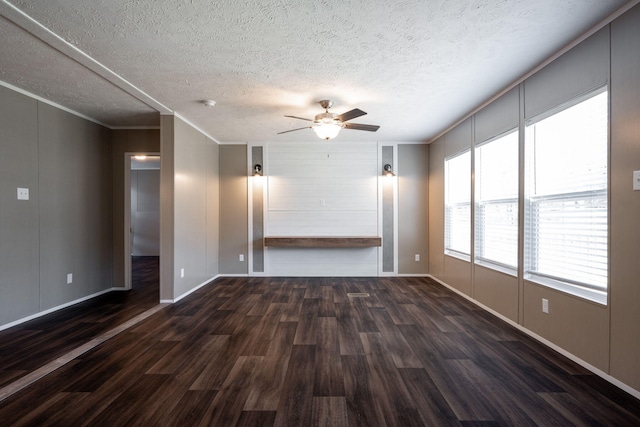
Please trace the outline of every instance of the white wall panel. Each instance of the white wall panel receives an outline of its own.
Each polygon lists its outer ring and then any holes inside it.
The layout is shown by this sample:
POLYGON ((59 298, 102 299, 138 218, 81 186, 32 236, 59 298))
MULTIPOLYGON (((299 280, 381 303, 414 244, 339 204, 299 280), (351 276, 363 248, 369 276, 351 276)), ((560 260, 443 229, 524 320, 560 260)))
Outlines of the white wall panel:
POLYGON ((351 210, 372 211, 377 211, 377 177, 367 176, 327 176, 323 177, 269 177, 269 210, 298 210, 313 211, 322 210, 345 211, 351 210))
POLYGON ((328 211, 322 212, 292 211, 270 211, 268 218, 268 236, 377 236, 377 212, 362 212, 358 211, 348 212, 343 211, 337 212, 328 211))
POLYGON ((269 276, 377 276, 378 268, 378 261, 377 248, 270 248, 268 254, 269 276))
MULTIPOLYGON (((382 168, 379 163, 377 143, 352 143, 319 141, 304 143, 270 143, 265 148, 265 174, 267 178, 267 196, 265 236, 378 236, 378 181, 382 168)), ((337 249, 267 248, 267 274, 272 275, 340 276, 367 275, 377 275, 378 248, 352 249, 337 249)))

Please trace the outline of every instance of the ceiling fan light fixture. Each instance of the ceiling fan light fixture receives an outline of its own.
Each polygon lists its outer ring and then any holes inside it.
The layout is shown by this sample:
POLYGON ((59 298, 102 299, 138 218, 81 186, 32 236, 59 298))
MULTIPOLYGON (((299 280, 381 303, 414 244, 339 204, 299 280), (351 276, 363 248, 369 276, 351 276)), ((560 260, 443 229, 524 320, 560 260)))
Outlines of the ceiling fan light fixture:
POLYGON ((314 120, 301 117, 289 115, 285 115, 285 117, 292 118, 309 122, 313 122, 313 125, 302 127, 277 133, 282 134, 305 129, 312 128, 320 139, 329 140, 337 136, 341 128, 374 132, 381 126, 352 123, 348 121, 367 114, 366 112, 356 108, 339 115, 328 111, 333 104, 330 100, 323 100, 318 102, 325 109, 324 113, 316 114, 314 120))
POLYGON ((342 127, 340 125, 333 123, 322 123, 312 127, 314 131, 319 138, 326 140, 332 139, 337 136, 339 132, 342 127))

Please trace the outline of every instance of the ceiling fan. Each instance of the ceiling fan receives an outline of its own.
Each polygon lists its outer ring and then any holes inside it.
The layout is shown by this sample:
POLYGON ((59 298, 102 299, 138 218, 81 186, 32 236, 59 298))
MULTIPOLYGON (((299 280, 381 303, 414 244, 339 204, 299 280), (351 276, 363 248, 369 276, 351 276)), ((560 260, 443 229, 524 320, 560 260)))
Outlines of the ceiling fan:
POLYGON ((354 123, 346 123, 350 120, 368 114, 365 112, 356 108, 339 115, 328 111, 333 105, 332 100, 322 100, 318 102, 326 111, 323 113, 317 114, 313 120, 295 116, 285 115, 285 117, 293 118, 312 122, 315 124, 308 126, 289 130, 277 133, 282 134, 304 129, 312 128, 317 135, 322 139, 329 140, 338 135, 339 131, 343 128, 348 129, 369 131, 374 132, 378 130, 380 126, 354 123))

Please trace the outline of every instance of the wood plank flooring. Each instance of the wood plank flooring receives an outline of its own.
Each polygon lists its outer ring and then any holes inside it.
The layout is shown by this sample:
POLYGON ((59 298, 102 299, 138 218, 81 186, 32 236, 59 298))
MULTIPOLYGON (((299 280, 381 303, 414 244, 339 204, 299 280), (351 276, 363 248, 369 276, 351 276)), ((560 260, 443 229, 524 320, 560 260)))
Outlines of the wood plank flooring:
POLYGON ((101 334, 117 325, 121 324, 159 303, 159 257, 132 257, 132 290, 126 292, 118 291, 108 293, 0 332, 0 388, 20 378, 101 334))
POLYGON ((221 278, 175 304, 165 308, 0 403, 0 425, 54 426, 109 425, 179 426, 501 426, 640 426, 639 401, 427 278, 221 278), (352 293, 369 293, 369 297, 348 296, 352 293))

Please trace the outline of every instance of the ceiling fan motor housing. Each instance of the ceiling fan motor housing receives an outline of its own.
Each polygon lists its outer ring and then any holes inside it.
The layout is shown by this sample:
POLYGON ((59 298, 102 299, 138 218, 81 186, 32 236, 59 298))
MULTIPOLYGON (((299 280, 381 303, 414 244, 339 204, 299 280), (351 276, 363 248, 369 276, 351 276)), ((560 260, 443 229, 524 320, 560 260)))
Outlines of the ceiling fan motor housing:
POLYGON ((326 112, 325 113, 321 113, 316 115, 315 118, 315 123, 320 124, 341 124, 341 123, 337 118, 338 115, 334 113, 326 112))
POLYGON ((323 107, 326 111, 327 110, 333 106, 333 101, 329 100, 322 100, 317 102, 321 105, 322 109, 323 107))

